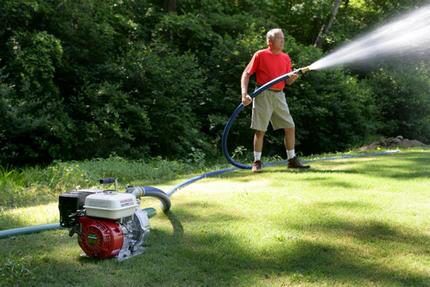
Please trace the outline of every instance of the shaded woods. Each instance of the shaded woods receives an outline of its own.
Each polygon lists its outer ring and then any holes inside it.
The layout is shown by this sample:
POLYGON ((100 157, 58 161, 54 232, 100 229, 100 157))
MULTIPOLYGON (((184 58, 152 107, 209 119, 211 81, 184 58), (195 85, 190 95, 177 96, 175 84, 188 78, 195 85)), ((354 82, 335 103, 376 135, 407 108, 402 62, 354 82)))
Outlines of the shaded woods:
MULTIPOLYGON (((265 32, 272 27, 281 27, 286 33, 285 49, 291 56, 296 68, 310 64, 335 47, 361 33, 367 31, 385 19, 419 5, 420 1, 337 1, 281 1, 277 0, 255 1, 248 0, 194 1, 189 0, 161 1, 29 0, 25 1, 2 0, 0 6, 0 161, 2 165, 22 165, 48 163, 54 160, 84 159, 114 155, 131 158, 162 156, 199 162, 219 156, 219 141, 224 124, 240 99, 240 74, 254 51, 265 47, 265 32)), ((306 154, 343 150, 363 143, 376 136, 403 136, 430 143, 430 76, 427 62, 405 63, 377 63, 369 70, 358 69, 321 71, 306 75, 286 92, 297 127, 298 150, 306 154)), ((249 151, 251 140, 248 117, 243 113, 230 136, 231 148, 243 146, 249 151)), ((283 154, 280 134, 270 133, 266 147, 267 154, 283 154)))

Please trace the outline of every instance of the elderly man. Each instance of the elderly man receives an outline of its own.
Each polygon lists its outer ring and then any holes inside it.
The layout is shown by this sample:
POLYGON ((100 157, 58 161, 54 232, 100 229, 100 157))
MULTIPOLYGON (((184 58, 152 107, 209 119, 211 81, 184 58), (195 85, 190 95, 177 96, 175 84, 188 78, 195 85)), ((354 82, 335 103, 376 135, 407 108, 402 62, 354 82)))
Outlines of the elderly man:
POLYGON ((248 93, 249 78, 255 73, 257 85, 261 86, 277 77, 287 73, 291 71, 291 61, 289 56, 283 52, 284 44, 284 35, 281 29, 273 29, 267 32, 266 39, 268 48, 256 52, 242 74, 241 81, 242 103, 246 106, 252 103, 252 113, 251 128, 255 130, 253 145, 254 149, 254 161, 252 167, 252 172, 259 172, 262 168, 261 157, 262 153, 264 136, 270 121, 274 130, 280 129, 284 129, 284 143, 288 159, 288 168, 297 168, 302 169, 311 167, 307 165, 303 165, 295 154, 295 125, 289 110, 283 90, 286 84, 291 85, 298 77, 298 75, 294 75, 289 78, 274 85, 262 93, 253 100, 248 93))

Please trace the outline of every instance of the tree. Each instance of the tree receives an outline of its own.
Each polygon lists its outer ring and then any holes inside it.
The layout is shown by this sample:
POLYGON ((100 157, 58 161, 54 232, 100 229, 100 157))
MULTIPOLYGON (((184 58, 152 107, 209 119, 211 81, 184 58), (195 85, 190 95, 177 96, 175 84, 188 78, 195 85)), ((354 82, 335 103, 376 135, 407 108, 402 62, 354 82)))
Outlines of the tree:
POLYGON ((164 6, 163 4, 164 9, 170 13, 176 13, 177 5, 176 0, 164 0, 164 6))
POLYGON ((322 26, 318 35, 315 41, 314 46, 320 48, 321 47, 324 35, 327 35, 330 31, 339 9, 341 2, 341 0, 335 0, 331 11, 331 15, 328 23, 327 24, 322 26))

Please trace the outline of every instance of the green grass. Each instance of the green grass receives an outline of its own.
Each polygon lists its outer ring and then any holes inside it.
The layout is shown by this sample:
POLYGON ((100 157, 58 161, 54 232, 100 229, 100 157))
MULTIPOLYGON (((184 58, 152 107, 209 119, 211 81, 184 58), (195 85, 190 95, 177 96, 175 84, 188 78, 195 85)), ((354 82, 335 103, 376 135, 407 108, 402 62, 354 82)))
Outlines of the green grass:
MULTIPOLYGON (((283 167, 266 168, 263 173, 255 175, 247 171, 239 171, 217 178, 206 179, 177 192, 172 199, 172 212, 167 216, 159 212, 151 221, 152 229, 146 253, 120 263, 113 260, 94 260, 78 256, 81 252, 76 239, 68 237, 66 230, 51 231, 0 240, 0 285, 9 286, 240 286, 430 286, 430 156, 430 150, 405 150, 397 154, 387 156, 314 162, 311 170, 304 172, 288 171, 283 167)), ((56 202, 33 208, 28 203, 16 208, 3 210, 0 223, 20 225, 55 222, 56 202)), ((188 177, 184 175, 177 178, 168 178, 155 185, 164 189, 188 177)), ((152 200, 142 205, 159 206, 152 200)))

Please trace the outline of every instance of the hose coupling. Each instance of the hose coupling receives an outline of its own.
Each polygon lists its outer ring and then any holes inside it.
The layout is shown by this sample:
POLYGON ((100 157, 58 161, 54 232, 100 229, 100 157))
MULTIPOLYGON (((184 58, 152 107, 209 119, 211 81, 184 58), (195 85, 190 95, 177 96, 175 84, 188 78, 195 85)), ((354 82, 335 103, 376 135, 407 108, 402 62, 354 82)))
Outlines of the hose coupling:
POLYGON ((299 69, 298 70, 297 72, 302 75, 310 71, 311 70, 309 66, 304 67, 299 69))

